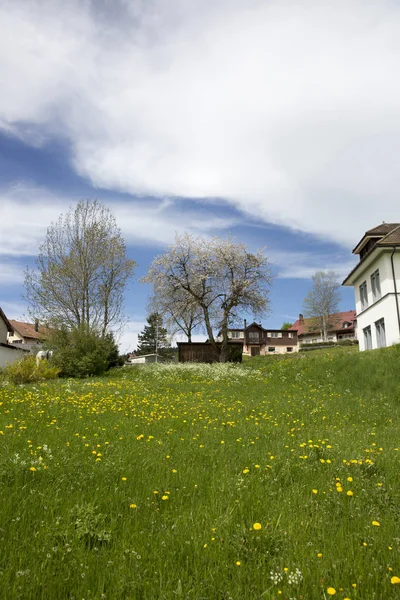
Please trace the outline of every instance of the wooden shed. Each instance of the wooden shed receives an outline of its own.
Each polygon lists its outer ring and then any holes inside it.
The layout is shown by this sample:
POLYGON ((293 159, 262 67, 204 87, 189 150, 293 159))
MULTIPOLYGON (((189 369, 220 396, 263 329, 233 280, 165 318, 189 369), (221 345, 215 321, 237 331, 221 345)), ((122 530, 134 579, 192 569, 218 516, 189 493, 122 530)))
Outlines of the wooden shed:
MULTIPOLYGON (((209 363, 219 362, 219 357, 214 347, 208 342, 194 342, 190 343, 186 342, 177 342, 178 350, 178 358, 179 362, 186 362, 209 363)), ((242 362, 243 346, 243 342, 229 342, 228 347, 228 362, 242 362)))

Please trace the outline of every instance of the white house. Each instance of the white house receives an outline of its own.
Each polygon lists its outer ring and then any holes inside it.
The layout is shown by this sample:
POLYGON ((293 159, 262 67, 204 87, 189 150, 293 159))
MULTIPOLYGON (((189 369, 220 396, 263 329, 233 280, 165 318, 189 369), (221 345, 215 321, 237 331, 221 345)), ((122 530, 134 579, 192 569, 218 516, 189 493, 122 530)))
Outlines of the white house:
MULTIPOLYGON (((345 340, 357 340, 356 310, 350 310, 348 311, 335 313, 328 316, 328 337, 327 341, 336 343, 345 340)), ((304 318, 301 313, 298 320, 288 330, 289 332, 293 330, 297 332, 298 339, 300 344, 324 343, 321 332, 318 328, 315 318, 304 318)))
POLYGON ((400 223, 384 223, 366 232, 352 252, 360 256, 360 261, 343 282, 343 286, 354 286, 359 344, 360 351, 389 346, 400 342, 400 223))
POLYGON ((31 353, 36 353, 40 348, 48 332, 48 328, 40 325, 38 320, 36 319, 34 324, 14 320, 10 320, 10 324, 12 328, 13 332, 8 334, 8 343, 15 345, 19 345, 25 349, 29 349, 31 353))
POLYGON ((8 344, 7 339, 7 335, 13 333, 13 329, 9 321, 0 306, 0 367, 3 367, 23 357, 25 353, 29 353, 29 350, 25 350, 14 345, 8 344))

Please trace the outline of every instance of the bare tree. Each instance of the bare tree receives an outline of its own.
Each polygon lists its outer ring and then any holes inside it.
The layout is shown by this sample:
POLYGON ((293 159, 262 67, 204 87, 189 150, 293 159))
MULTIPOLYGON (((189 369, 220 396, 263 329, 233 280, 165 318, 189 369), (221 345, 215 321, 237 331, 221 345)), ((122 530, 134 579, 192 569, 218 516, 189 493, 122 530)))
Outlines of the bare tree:
POLYGON ((338 308, 341 298, 339 290, 340 286, 337 274, 331 271, 327 272, 321 271, 317 271, 312 278, 313 284, 312 288, 307 295, 304 301, 304 314, 312 319, 310 325, 314 328, 319 330, 324 341, 327 341, 329 329, 333 327, 336 323, 333 314, 338 311, 338 308))
POLYGON ((36 261, 36 269, 25 271, 25 297, 30 306, 30 312, 44 320, 59 325, 78 327, 84 326, 95 329, 104 336, 122 318, 123 292, 135 266, 135 262, 126 258, 126 246, 114 218, 109 209, 97 201, 83 200, 65 214, 60 216, 57 222, 50 225, 36 261))
POLYGON ((164 319, 168 330, 173 336, 181 331, 187 338, 187 340, 190 344, 192 340, 192 335, 204 322, 203 313, 199 305, 195 303, 192 297, 183 290, 176 290, 170 287, 166 287, 158 290, 158 296, 153 296, 150 300, 149 305, 151 309, 164 315, 164 319))
POLYGON ((243 244, 215 237, 211 239, 199 238, 186 234, 176 237, 175 243, 166 253, 155 258, 144 281, 152 284, 155 297, 168 297, 171 306, 176 302, 181 308, 178 313, 182 315, 182 308, 186 306, 188 311, 200 308, 209 340, 218 354, 221 362, 225 362, 227 358, 228 342, 228 326, 238 316, 237 311, 251 312, 255 315, 265 314, 269 305, 268 295, 271 278, 269 264, 263 253, 259 251, 255 254, 249 253, 243 244), (221 332, 222 342, 217 344, 213 332, 213 325, 221 332))

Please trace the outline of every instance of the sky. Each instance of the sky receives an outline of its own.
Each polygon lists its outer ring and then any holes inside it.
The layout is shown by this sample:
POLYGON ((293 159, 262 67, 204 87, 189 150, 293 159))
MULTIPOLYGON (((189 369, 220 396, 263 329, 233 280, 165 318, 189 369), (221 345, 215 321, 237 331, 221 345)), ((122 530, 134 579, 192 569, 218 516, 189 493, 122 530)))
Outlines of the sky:
MULTIPOLYGON (((341 281, 357 262, 351 251, 365 231, 383 222, 399 222, 400 94, 400 2, 394 0, 161 0, 0 0, 0 304, 9 319, 27 320, 27 305, 23 297, 24 268, 32 267, 48 226, 82 198, 98 199, 111 209, 126 241, 128 256, 139 263, 126 295, 125 309, 127 324, 120 340, 121 352, 134 349, 145 321, 150 288, 139 283, 154 258, 172 244, 176 233, 188 232, 197 236, 231 236, 254 250, 263 249, 274 273, 270 294, 270 314, 262 323, 272 329, 297 318, 316 270, 334 270, 341 281)), ((342 288, 341 311, 355 308, 352 288, 342 288)))

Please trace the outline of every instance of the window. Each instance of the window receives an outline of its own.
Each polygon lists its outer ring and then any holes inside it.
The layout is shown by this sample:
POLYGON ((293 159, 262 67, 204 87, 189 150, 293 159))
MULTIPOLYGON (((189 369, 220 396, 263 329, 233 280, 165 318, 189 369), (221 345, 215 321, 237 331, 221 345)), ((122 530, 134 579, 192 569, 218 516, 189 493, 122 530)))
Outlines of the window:
POLYGON ((293 347, 288 347, 286 348, 287 352, 292 352, 293 351, 293 347))
POLYGON ((371 285, 373 297, 374 301, 375 300, 379 299, 381 296, 380 281, 379 270, 378 268, 371 276, 371 285))
POLYGON ((281 338, 282 336, 282 332, 268 332, 267 336, 273 338, 281 338))
POLYGON ((268 352, 275 352, 275 347, 270 346, 269 348, 268 346, 268 352))
POLYGON ((291 332, 289 332, 288 335, 289 338, 293 338, 294 336, 295 335, 291 332))
POLYGON ((249 333, 249 337, 250 341, 259 341, 259 332, 257 331, 250 331, 249 333))
POLYGON ((363 310, 368 307, 368 303, 367 286, 366 282, 363 282, 359 287, 361 306, 362 310, 363 310))
POLYGON ((232 339, 242 338, 243 336, 243 332, 239 331, 232 331, 231 334, 232 339))
POLYGON ((367 327, 363 329, 364 338, 364 342, 365 350, 369 350, 372 349, 372 345, 371 328, 370 326, 367 327))
POLYGON ((376 322, 375 323, 377 346, 379 348, 386 347, 386 342, 385 327, 384 320, 383 318, 376 322))

